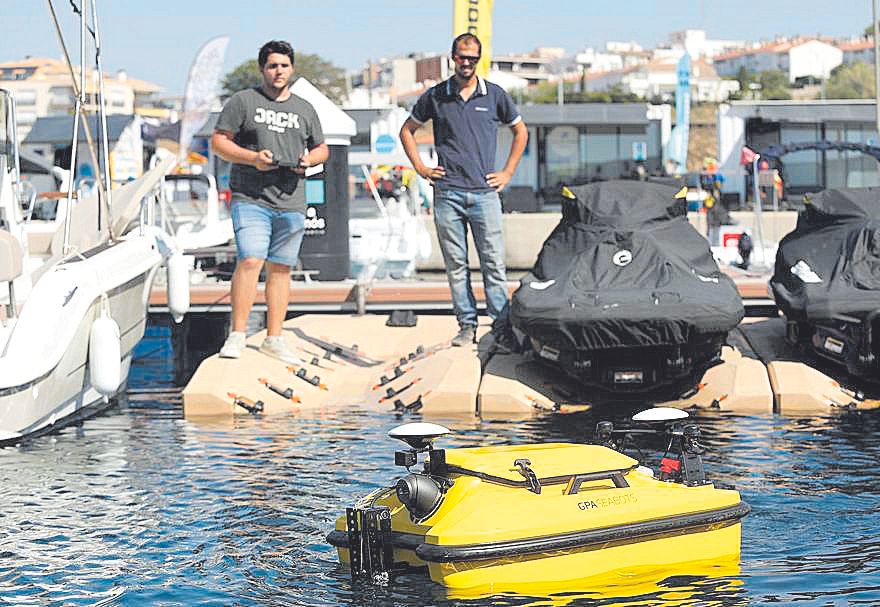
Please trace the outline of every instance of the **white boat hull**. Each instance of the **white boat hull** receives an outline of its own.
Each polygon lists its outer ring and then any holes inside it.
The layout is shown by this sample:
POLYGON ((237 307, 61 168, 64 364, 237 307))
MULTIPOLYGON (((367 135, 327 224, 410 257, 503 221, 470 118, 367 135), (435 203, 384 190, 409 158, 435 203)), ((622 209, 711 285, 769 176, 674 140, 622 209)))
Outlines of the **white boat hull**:
POLYGON ((47 432, 100 410, 107 399, 91 385, 89 365, 89 339, 92 323, 100 311, 105 293, 111 317, 119 325, 121 354, 118 392, 125 388, 133 350, 145 333, 148 299, 153 277, 163 257, 156 249, 154 237, 138 236, 96 253, 85 260, 72 261, 68 270, 55 268, 41 277, 12 328, 0 361, 0 443, 14 442, 28 436, 47 432), (101 280, 83 285, 83 275, 116 276, 121 282, 114 285, 101 280), (52 295, 63 292, 73 283, 75 288, 61 298, 52 295))

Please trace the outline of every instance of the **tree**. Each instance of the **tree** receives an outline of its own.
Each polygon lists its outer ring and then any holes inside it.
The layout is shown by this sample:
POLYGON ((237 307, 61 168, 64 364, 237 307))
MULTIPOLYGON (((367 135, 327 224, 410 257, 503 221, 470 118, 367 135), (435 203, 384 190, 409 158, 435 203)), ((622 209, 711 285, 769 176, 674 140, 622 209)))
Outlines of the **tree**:
POLYGON ((739 69, 735 78, 738 82, 740 86, 740 91, 749 91, 749 86, 754 80, 753 74, 750 73, 745 67, 746 66, 741 66, 739 69))
POLYGON ((755 82, 755 74, 751 73, 742 65, 737 72, 736 76, 725 78, 725 79, 738 81, 739 86, 739 90, 731 92, 729 95, 729 100, 739 100, 746 99, 752 96, 753 92, 750 86, 755 82))
POLYGON ((866 63, 841 64, 833 70, 826 85, 826 97, 833 99, 873 99, 875 95, 875 88, 874 75, 872 66, 866 63))
MULTIPOLYGON (((295 53, 295 77, 304 77, 323 93, 337 104, 341 104, 347 95, 347 86, 344 70, 314 54, 295 53)), ((248 88, 259 86, 263 81, 256 58, 242 63, 226 74, 222 80, 223 96, 229 96, 238 91, 248 88)))
POLYGON ((758 82, 761 86, 760 92, 762 99, 773 100, 784 100, 791 99, 790 86, 786 74, 780 70, 769 70, 758 73, 758 82))
MULTIPOLYGON (((566 82, 563 88, 563 97, 564 103, 614 103, 645 101, 634 93, 626 93, 619 82, 606 91, 577 91, 574 83, 566 82)), ((529 88, 523 93, 522 98, 525 102, 539 104, 552 104, 558 102, 558 83, 552 82, 544 82, 529 88)))

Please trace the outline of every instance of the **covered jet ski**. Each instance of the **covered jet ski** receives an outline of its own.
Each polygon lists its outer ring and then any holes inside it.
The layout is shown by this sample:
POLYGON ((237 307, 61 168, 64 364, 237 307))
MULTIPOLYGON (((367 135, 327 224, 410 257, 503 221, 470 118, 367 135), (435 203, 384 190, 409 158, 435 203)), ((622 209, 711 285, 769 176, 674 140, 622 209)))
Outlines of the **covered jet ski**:
POLYGON ((880 188, 829 189, 806 199, 804 210, 799 214, 796 228, 781 241, 778 249, 774 274, 770 283, 776 303, 786 316, 788 341, 846 367, 849 373, 877 381, 877 357, 880 352, 880 216, 880 188))
POLYGON ((432 580, 460 593, 519 591, 536 587, 562 587, 589 579, 592 583, 628 577, 642 571, 671 570, 680 574, 704 562, 736 564, 740 554, 741 520, 750 510, 735 490, 717 488, 704 476, 698 427, 679 423, 667 428, 671 446, 656 476, 634 459, 611 448, 626 443, 627 431, 615 430, 610 422, 601 422, 596 434, 604 446, 560 443, 449 449, 433 449, 431 441, 450 432, 444 427, 426 423, 407 424, 393 429, 389 435, 409 443, 410 450, 395 452, 395 463, 408 469, 416 465, 419 454, 428 454, 422 472, 409 472, 393 486, 374 491, 345 512, 327 538, 354 577, 385 582, 397 570, 425 566, 432 580))
POLYGON ((562 220, 545 242, 533 270, 523 278, 512 299, 510 316, 513 327, 526 335, 538 356, 560 366, 571 376, 608 399, 654 398, 660 400, 677 398, 695 386, 706 370, 720 361, 720 351, 728 333, 744 316, 742 301, 732 280, 718 269, 705 238, 688 223, 684 192, 662 184, 630 181, 610 181, 563 189, 562 220))

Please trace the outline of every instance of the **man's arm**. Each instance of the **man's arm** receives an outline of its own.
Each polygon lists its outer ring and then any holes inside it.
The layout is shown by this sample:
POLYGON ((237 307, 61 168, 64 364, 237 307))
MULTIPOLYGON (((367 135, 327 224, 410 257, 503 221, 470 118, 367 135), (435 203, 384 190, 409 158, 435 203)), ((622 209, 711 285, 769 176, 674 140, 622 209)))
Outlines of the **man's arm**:
POLYGON ((300 159, 300 165, 301 169, 295 169, 296 172, 303 172, 304 174, 305 169, 325 162, 329 156, 329 148, 326 143, 322 143, 302 155, 300 159))
POLYGON ((215 154, 230 163, 241 164, 253 166, 262 171, 272 170, 276 168, 273 164, 273 155, 271 151, 266 149, 257 152, 240 146, 234 142, 234 135, 227 131, 218 130, 213 133, 211 140, 211 147, 215 154))
POLYGON ((497 192, 501 192, 507 185, 514 174, 526 146, 528 139, 528 131, 523 121, 519 120, 518 122, 510 127, 513 132, 513 139, 506 164, 502 170, 498 172, 491 173, 486 176, 488 185, 494 188, 497 192))
POLYGON ((442 166, 438 166, 432 169, 426 166, 422 161, 418 152, 417 145, 415 140, 414 133, 422 124, 412 118, 408 118, 402 127, 399 135, 405 153, 412 164, 415 171, 421 176, 433 184, 437 180, 445 176, 445 171, 442 166))

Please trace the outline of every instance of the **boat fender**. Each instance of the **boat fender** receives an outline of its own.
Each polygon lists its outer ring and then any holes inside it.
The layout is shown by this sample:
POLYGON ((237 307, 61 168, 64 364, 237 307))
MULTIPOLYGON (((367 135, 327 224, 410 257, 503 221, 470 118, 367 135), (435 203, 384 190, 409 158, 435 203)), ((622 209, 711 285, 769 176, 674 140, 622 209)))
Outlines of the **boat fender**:
POLYGON ((89 339, 89 372, 91 385, 103 396, 109 397, 116 393, 122 381, 121 368, 121 351, 120 332, 118 324, 111 317, 105 304, 92 324, 89 339))
POLYGON ((175 323, 180 323, 190 306, 189 264, 185 256, 177 250, 169 256, 166 263, 167 279, 167 289, 168 307, 175 323))

